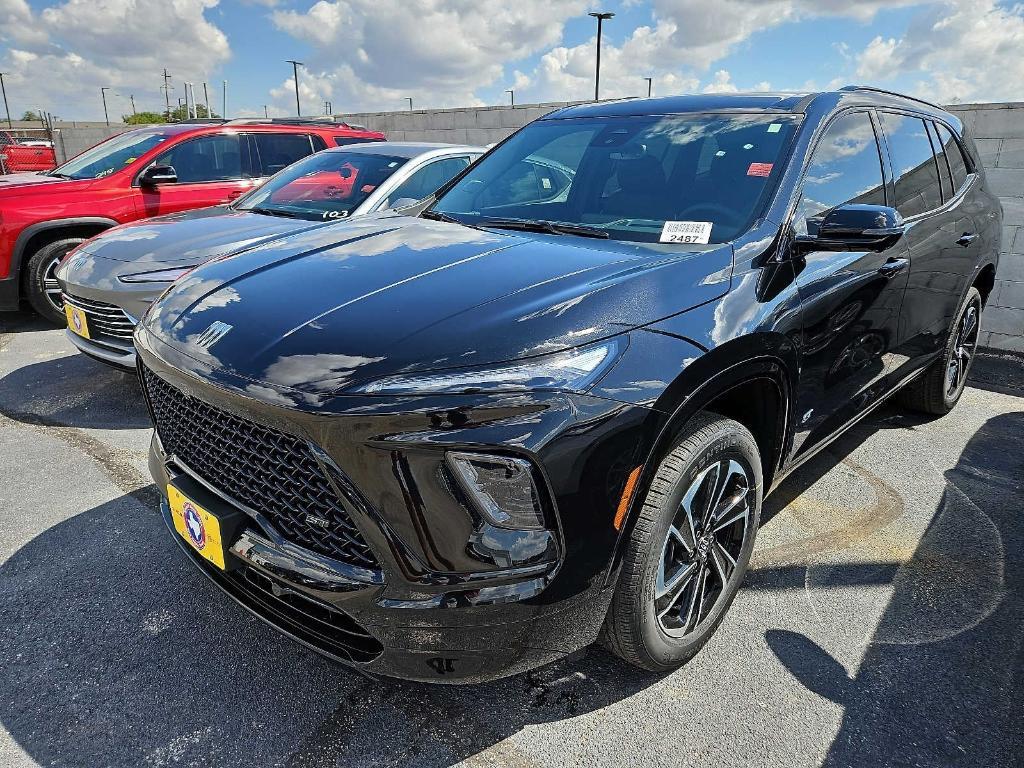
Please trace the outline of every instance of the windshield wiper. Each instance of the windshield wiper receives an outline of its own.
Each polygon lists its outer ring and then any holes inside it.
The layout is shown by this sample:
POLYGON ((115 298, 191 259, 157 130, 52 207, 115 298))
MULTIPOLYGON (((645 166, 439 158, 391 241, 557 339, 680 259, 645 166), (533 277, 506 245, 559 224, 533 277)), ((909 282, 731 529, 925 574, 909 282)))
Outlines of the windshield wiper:
POLYGON ((271 216, 275 216, 287 218, 300 218, 300 214, 280 209, 257 207, 242 210, 259 214, 271 216))
POLYGON ((58 173, 53 171, 43 174, 52 177, 67 179, 73 179, 73 177, 67 174, 62 173, 58 173))
POLYGON ((462 222, 446 213, 430 210, 421 211, 420 217, 430 220, 451 223, 461 224, 462 222))
POLYGON ((609 238, 608 232, 598 228, 575 224, 543 220, 508 219, 496 218, 492 219, 488 218, 480 221, 482 226, 500 229, 540 232, 559 235, 566 234, 605 239, 609 238))

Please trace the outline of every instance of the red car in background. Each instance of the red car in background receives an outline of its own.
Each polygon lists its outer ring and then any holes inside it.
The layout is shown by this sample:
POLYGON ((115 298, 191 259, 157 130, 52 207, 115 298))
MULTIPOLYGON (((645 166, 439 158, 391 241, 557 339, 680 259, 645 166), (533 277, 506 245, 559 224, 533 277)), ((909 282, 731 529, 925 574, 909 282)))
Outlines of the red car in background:
POLYGON ((56 166, 55 155, 52 143, 48 142, 34 141, 30 144, 7 131, 0 131, 0 174, 31 171, 44 171, 52 169, 56 166))
POLYGON ((230 202, 297 160, 328 147, 385 140, 384 134, 343 123, 302 119, 240 120, 161 125, 133 130, 108 139, 47 173, 25 173, 0 176, 0 310, 15 310, 24 298, 43 316, 59 324, 66 322, 59 287, 54 275, 58 263, 74 247, 109 227, 134 220, 230 202))

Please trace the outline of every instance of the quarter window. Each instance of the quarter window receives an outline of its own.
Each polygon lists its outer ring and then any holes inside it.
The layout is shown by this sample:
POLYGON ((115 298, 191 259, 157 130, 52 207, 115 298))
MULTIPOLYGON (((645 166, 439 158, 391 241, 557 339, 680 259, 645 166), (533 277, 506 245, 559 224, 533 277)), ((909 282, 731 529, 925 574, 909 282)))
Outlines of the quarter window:
POLYGON ((179 184, 242 179, 242 173, 239 136, 232 134, 217 134, 191 139, 176 145, 162 155, 155 161, 155 165, 171 165, 175 170, 179 184))
POLYGON ((313 153, 312 147, 309 136, 305 134, 276 133, 254 133, 252 137, 255 142, 264 175, 272 175, 299 160, 313 153))
POLYGON ((415 171, 390 194, 388 200, 382 205, 386 207, 403 198, 419 200, 428 196, 437 190, 470 164, 469 157, 462 156, 445 158, 429 163, 415 171))
POLYGON ((793 226, 797 233, 815 235, 824 216, 835 207, 845 204, 886 204, 881 161, 875 134, 870 117, 865 111, 841 115, 829 125, 814 151, 805 176, 803 189, 793 226))
POLYGON ((959 143, 947 127, 939 123, 937 127, 941 143, 942 143, 953 180, 954 189, 957 191, 962 188, 967 179, 969 172, 959 143))
POLYGON ((882 113, 883 121, 895 182, 895 207, 905 217, 921 214, 939 207, 942 202, 937 166, 924 121, 918 117, 891 113, 882 113))

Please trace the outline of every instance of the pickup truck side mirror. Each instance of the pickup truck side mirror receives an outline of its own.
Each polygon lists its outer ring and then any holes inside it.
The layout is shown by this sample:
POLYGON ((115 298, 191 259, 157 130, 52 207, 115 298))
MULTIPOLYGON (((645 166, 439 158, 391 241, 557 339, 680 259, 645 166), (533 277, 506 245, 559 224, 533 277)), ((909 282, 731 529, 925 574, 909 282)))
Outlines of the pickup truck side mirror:
POLYGON ((177 183, 178 179, 177 174, 173 166, 167 165, 153 165, 146 169, 140 177, 139 182, 141 186, 153 187, 162 184, 170 184, 177 183))
POLYGON ((905 228, 902 216, 893 208, 887 206, 860 204, 844 204, 836 207, 827 212, 818 224, 816 234, 796 235, 795 246, 798 253, 814 251, 862 251, 881 252, 895 245, 904 234, 905 228))

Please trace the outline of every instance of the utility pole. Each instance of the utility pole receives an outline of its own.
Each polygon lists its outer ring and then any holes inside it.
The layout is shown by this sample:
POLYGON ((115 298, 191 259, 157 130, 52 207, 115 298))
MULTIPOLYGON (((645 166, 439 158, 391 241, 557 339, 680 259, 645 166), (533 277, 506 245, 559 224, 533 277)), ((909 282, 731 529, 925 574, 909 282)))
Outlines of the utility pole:
POLYGON ((514 106, 515 105, 514 98, 514 90, 512 89, 506 89, 506 94, 507 92, 510 96, 510 106, 514 106))
POLYGON ((409 110, 412 111, 413 109, 413 101, 412 97, 405 97, 408 101, 409 105, 409 110))
POLYGON ((647 96, 650 98, 652 94, 652 83, 653 77, 646 77, 644 78, 647 82, 648 88, 647 92, 647 96))
POLYGON ((164 84, 161 89, 165 91, 165 102, 168 121, 171 115, 169 96, 169 92, 171 88, 169 84, 170 76, 164 67, 163 76, 164 84))
POLYGON ((133 115, 133 116, 137 115, 137 112, 134 100, 134 95, 130 93, 130 99, 132 107, 133 115))
POLYGON ((602 28, 603 21, 608 20, 614 17, 616 13, 608 12, 590 12, 589 15, 597 19, 596 58, 595 81, 595 101, 599 100, 600 67, 601 57, 601 50, 602 28))
POLYGON ((268 109, 267 105, 264 105, 265 117, 265 118, 269 119, 269 116, 268 109))
POLYGON ((226 105, 227 91, 227 81, 223 79, 222 89, 223 87, 222 100, 222 118, 227 120, 227 109, 226 105))
POLYGON ((105 95, 105 91, 112 89, 109 87, 101 87, 101 95, 103 102, 104 111, 106 124, 109 128, 110 124, 109 117, 107 109, 107 105, 105 95))
POLYGON ((203 84, 204 95, 204 99, 207 111, 207 118, 212 118, 212 114, 210 110, 210 105, 208 91, 206 81, 203 84))
POLYGON ((8 127, 13 128, 10 115, 3 78, 6 73, 0 72, 0 92, 2 92, 8 127))
POLYGON ((297 116, 301 117, 301 109, 299 95, 299 84, 297 70, 298 66, 304 66, 304 63, 293 60, 286 60, 286 63, 291 63, 293 66, 293 73, 295 89, 297 116))

